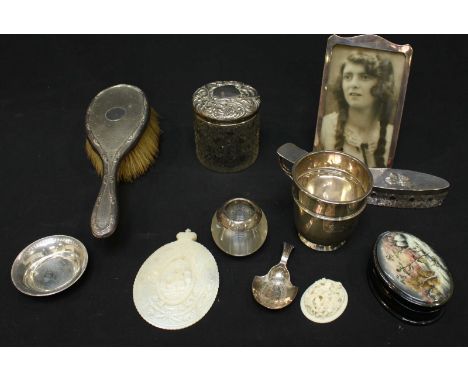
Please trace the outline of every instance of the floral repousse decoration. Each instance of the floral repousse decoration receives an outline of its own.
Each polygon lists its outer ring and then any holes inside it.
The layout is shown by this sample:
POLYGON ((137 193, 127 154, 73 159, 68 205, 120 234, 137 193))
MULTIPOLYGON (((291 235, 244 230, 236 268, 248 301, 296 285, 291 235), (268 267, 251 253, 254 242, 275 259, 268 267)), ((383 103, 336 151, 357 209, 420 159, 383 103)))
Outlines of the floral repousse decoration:
POLYGON ((205 85, 199 88, 193 95, 193 106, 196 113, 206 118, 220 122, 224 122, 233 121, 253 116, 258 110, 260 106, 260 98, 256 90, 249 85, 236 81, 217 81, 205 85))
POLYGON ((421 303, 430 305, 435 304, 440 304, 446 302, 450 296, 452 285, 451 277, 442 259, 426 244, 414 236, 400 232, 392 232, 387 234, 383 237, 379 246, 379 263, 386 275, 406 293, 421 303))

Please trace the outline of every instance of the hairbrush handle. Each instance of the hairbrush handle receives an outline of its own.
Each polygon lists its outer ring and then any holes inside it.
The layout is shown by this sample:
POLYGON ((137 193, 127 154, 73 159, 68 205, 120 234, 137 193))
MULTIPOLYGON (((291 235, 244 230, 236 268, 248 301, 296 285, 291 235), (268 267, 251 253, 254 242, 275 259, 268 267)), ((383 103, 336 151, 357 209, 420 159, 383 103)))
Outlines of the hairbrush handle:
POLYGON ((91 224, 92 234, 97 238, 106 238, 113 234, 116 228, 118 219, 118 206, 116 192, 116 177, 118 166, 118 161, 113 158, 115 160, 103 160, 104 172, 102 183, 97 199, 94 206, 91 218, 91 224))

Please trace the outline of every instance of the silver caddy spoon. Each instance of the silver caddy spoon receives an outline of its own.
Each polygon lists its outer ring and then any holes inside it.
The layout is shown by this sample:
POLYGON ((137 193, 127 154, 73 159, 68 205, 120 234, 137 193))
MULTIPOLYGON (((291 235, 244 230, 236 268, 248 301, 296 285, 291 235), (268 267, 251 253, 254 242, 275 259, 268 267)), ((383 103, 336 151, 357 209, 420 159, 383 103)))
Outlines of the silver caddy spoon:
POLYGON ((89 140, 102 159, 104 170, 102 184, 91 217, 91 227, 93 235, 98 238, 104 238, 110 236, 116 229, 118 218, 118 208, 116 192, 117 172, 121 160, 134 146, 138 141, 146 126, 149 114, 149 107, 144 93, 138 88, 134 86, 121 84, 108 88, 100 92, 92 101, 87 111, 86 120, 86 129, 89 140))
POLYGON ((282 255, 280 263, 272 267, 266 275, 262 276, 255 276, 252 285, 252 292, 256 301, 263 306, 269 309, 280 309, 285 307, 292 303, 296 296, 299 289, 290 282, 290 274, 286 265, 290 254, 294 248, 294 246, 288 243, 284 242, 282 255))

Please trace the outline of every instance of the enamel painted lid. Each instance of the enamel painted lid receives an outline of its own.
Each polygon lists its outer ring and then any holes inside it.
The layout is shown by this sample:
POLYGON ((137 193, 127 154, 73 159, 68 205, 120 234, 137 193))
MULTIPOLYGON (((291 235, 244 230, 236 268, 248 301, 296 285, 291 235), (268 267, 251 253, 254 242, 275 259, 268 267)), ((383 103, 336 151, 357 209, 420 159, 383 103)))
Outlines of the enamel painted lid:
POLYGON ((391 290, 408 302, 427 308, 432 308, 444 305, 450 298, 453 292, 453 281, 450 273, 444 262, 429 245, 413 235, 403 232, 394 231, 381 234, 377 240, 375 247, 373 260, 375 269, 382 280, 391 290))

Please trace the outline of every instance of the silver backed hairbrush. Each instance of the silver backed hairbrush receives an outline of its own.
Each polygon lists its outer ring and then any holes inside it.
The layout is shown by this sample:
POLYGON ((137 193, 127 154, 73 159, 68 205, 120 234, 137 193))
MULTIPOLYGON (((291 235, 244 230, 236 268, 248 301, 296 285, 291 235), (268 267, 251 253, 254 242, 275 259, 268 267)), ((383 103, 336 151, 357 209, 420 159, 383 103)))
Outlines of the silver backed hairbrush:
POLYGON ((117 183, 117 173, 122 159, 137 143, 144 131, 149 117, 149 107, 144 93, 136 86, 121 84, 105 89, 95 96, 87 110, 86 119, 86 131, 90 143, 102 160, 103 170, 102 184, 91 215, 91 228, 93 235, 97 238, 104 238, 112 235, 116 228, 118 220, 117 183))
POLYGON ((370 168, 374 182, 373 190, 368 198, 368 204, 388 207, 405 208, 427 208, 440 206, 447 195, 450 186, 449 182, 444 179, 428 174, 414 171, 388 168, 370 168))

